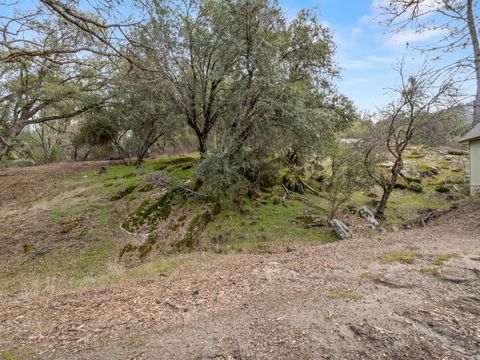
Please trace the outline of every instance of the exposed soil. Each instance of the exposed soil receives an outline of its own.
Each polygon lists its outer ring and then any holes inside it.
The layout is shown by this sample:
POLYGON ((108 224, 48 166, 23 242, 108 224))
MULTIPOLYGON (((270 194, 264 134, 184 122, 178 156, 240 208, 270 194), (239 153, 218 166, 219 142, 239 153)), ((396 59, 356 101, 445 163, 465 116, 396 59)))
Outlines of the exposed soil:
MULTIPOLYGON (((207 254, 193 258, 172 273, 91 289, 34 297, 5 299, 0 305, 0 349, 21 349, 20 356, 37 359, 407 359, 480 359, 480 223, 480 205, 473 202, 429 223, 425 228, 366 236, 324 245, 295 245, 277 248, 271 253, 215 255, 207 254), (409 263, 395 262, 383 263, 384 254, 407 251, 419 254, 409 263), (436 257, 455 253, 441 265, 432 264, 436 257)), ((0 195, 3 202, 8 201, 3 189, 0 195)), ((8 177, 1 173, 0 178, 4 189, 3 180, 8 177)))

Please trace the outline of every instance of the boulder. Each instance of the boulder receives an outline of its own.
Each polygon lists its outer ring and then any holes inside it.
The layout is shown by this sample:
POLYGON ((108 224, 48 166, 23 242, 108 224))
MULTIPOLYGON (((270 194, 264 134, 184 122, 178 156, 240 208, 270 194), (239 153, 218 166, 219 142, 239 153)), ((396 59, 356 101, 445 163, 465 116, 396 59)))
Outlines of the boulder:
POLYGON ((380 225, 379 224, 379 223, 375 217, 374 213, 367 207, 365 205, 360 211, 360 215, 365 219, 369 222, 368 223, 375 227, 380 225))
POLYGON ((351 231, 347 225, 346 225, 341 221, 337 219, 331 219, 330 224, 333 229, 336 233, 340 239, 344 240, 350 238, 352 234, 351 231))
POLYGON ((399 177, 396 182, 395 187, 397 189, 407 189, 408 185, 408 183, 403 177, 399 177))
POLYGON ((421 177, 429 177, 434 176, 439 174, 439 170, 438 167, 429 165, 427 164, 421 164, 419 168, 421 177))

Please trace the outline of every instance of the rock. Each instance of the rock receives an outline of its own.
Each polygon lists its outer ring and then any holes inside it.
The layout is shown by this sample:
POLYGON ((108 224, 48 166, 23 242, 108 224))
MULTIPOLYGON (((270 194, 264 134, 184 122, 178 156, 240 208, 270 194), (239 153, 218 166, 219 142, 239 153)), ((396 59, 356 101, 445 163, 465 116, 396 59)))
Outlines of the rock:
POLYGON ((379 226, 379 223, 375 217, 374 213, 367 207, 365 205, 360 211, 360 215, 365 219, 372 225, 376 227, 377 226, 379 226))
POLYGON ((106 174, 108 170, 109 169, 105 166, 101 166, 99 170, 99 174, 106 174))
POLYGON ((439 170, 437 167, 428 165, 427 164, 423 164, 421 165, 420 166, 420 176, 425 177, 429 177, 434 176, 439 174, 439 170))
POLYGON ((337 219, 331 219, 330 224, 340 239, 344 240, 350 238, 352 234, 350 228, 341 221, 337 219))
POLYGON ((391 161, 387 161, 385 162, 380 164, 379 166, 381 167, 388 168, 392 168, 394 165, 395 164, 391 161))
POLYGON ((408 187, 408 183, 403 177, 399 177, 396 182, 395 187, 397 189, 407 189, 408 187))

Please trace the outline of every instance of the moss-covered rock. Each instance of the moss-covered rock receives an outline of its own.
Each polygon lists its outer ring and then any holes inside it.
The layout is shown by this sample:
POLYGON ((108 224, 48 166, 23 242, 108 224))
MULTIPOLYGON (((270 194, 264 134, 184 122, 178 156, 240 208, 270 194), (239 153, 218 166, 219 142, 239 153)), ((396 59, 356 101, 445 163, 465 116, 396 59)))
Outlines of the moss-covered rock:
POLYGON ((69 233, 82 223, 85 219, 86 218, 82 215, 76 217, 67 219, 63 221, 62 220, 61 226, 60 233, 65 234, 69 233))
POLYGON ((438 167, 429 165, 427 164, 422 164, 420 165, 419 166, 420 176, 425 177, 429 177, 434 176, 439 174, 439 170, 438 167))
POLYGON ((206 227, 215 217, 220 211, 220 205, 212 205, 207 208, 200 213, 194 216, 189 223, 187 231, 184 237, 174 245, 178 251, 189 251, 195 248, 198 243, 201 234, 206 227))
POLYGON ((170 215, 172 208, 170 197, 165 194, 158 199, 153 201, 147 199, 142 202, 139 207, 122 222, 122 227, 129 232, 134 232, 146 225, 152 227, 156 225, 159 221, 164 220, 170 215))
POLYGON ((114 194, 110 199, 112 201, 116 201, 121 199, 132 193, 136 188, 136 184, 130 184, 123 189, 114 194))
POLYGON ((411 182, 410 184, 409 182, 407 189, 414 192, 420 193, 424 190, 423 189, 422 185, 416 182, 411 182))
POLYGON ((140 259, 144 259, 151 251, 157 240, 156 234, 152 233, 153 234, 149 234, 143 243, 139 245, 138 249, 139 253, 139 257, 140 259))
POLYGON ((120 251, 119 255, 119 259, 122 259, 124 255, 125 255, 134 251, 137 250, 137 247, 134 245, 130 243, 129 243, 123 247, 120 251))
POLYGON ((150 182, 145 182, 138 186, 137 191, 142 192, 146 192, 150 191, 154 188, 153 184, 149 183, 150 182))
POLYGON ((399 177, 396 182, 395 187, 397 189, 407 189, 409 185, 409 184, 404 178, 400 177, 399 177))
POLYGON ((321 217, 317 215, 304 215, 296 217, 294 223, 302 226, 306 228, 309 228, 322 226, 326 226, 327 224, 326 220, 321 217))

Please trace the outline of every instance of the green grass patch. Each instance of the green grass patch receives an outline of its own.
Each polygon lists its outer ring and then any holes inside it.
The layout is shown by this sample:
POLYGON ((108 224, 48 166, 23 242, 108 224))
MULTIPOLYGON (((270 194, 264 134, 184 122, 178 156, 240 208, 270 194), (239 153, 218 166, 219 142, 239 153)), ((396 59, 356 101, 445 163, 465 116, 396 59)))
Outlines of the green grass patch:
POLYGON ((397 262, 405 264, 412 264, 418 259, 422 257, 422 256, 419 252, 415 251, 395 251, 384 254, 381 258, 382 263, 387 264, 391 264, 395 262, 397 262))
POLYGON ((0 360, 22 360, 31 358, 34 354, 32 351, 25 349, 10 349, 6 350, 0 350, 0 360))
POLYGON ((306 228, 300 224, 295 223, 296 218, 303 215, 306 208, 305 203, 296 200, 289 201, 287 207, 272 203, 258 204, 254 207, 252 203, 247 205, 243 214, 233 210, 223 210, 207 227, 204 233, 207 239, 211 240, 215 251, 222 252, 252 248, 265 249, 271 244, 275 243, 279 244, 297 241, 308 241, 329 242, 338 240, 336 236, 328 227, 306 228))
POLYGON ((434 265, 441 266, 447 261, 454 258, 460 258, 461 256, 457 253, 451 253, 447 254, 441 255, 435 258, 432 262, 434 265))

